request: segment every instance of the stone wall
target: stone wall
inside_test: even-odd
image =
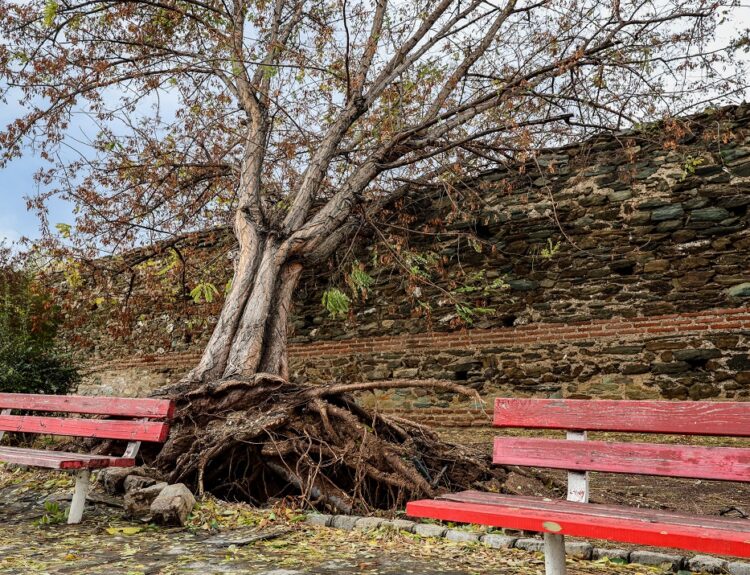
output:
[[[451,379],[477,388],[485,398],[513,394],[577,397],[668,398],[750,398],[750,108],[740,106],[634,132],[599,138],[578,146],[553,150],[520,167],[501,168],[459,185],[417,190],[408,199],[383,214],[382,230],[398,229],[406,219],[413,232],[398,241],[395,258],[374,239],[361,236],[353,251],[374,279],[366,298],[355,302],[347,318],[330,318],[320,305],[322,291],[332,285],[346,286],[340,258],[330,270],[309,272],[300,287],[291,333],[293,377],[310,381],[345,381],[410,377]],[[80,350],[88,354],[91,369],[84,391],[139,394],[178,377],[194,363],[220,303],[198,305],[188,301],[167,310],[157,300],[144,298],[132,313],[132,330],[116,337],[105,335],[106,309],[76,325]],[[361,401],[391,410],[409,411],[427,421],[486,424],[486,417],[453,395],[401,390],[362,396]],[[198,260],[215,261],[231,242],[225,230],[187,240]],[[416,282],[403,272],[404,260],[418,255],[428,281]],[[470,325],[461,321],[451,296],[458,294],[478,310]],[[229,276],[229,255],[221,255],[216,284]]]

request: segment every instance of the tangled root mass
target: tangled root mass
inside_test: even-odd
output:
[[[502,483],[504,470],[490,468],[488,456],[473,449],[444,442],[430,429],[411,421],[366,410],[355,402],[351,393],[366,389],[425,386],[476,396],[475,392],[447,382],[394,381],[322,386],[291,383],[271,374],[258,374],[250,378],[231,378],[183,390],[179,385],[160,393],[177,399],[177,413],[169,439],[159,452],[145,453],[147,461],[171,482],[185,482],[201,493],[208,491],[219,497],[263,504],[272,499],[291,496],[301,498],[306,505],[340,513],[365,512],[374,508],[389,509],[402,507],[409,499],[434,496],[444,491],[471,488],[498,490]]]

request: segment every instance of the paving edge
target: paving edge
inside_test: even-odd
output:
[[[540,538],[515,536],[458,530],[431,523],[423,523],[402,519],[384,519],[373,517],[315,514],[307,515],[307,524],[349,530],[372,530],[387,526],[425,537],[438,537],[457,542],[475,542],[494,548],[515,548],[533,552],[542,550],[544,541]],[[585,541],[575,540],[566,542],[566,554],[583,560],[616,559],[622,562],[653,566],[663,566],[675,571],[687,571],[703,573],[738,575],[750,575],[750,562],[728,561],[718,557],[705,555],[685,556],[638,549],[630,551],[624,549],[598,548]]]

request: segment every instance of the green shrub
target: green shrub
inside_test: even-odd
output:
[[[75,390],[81,377],[70,357],[59,349],[55,340],[59,321],[59,309],[54,304],[50,296],[28,273],[8,267],[0,268],[0,392],[12,392],[66,394]]]

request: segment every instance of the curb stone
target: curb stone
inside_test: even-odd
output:
[[[541,538],[518,538],[513,536],[500,534],[484,534],[447,528],[437,524],[419,523],[403,519],[386,520],[374,517],[366,517],[339,515],[333,516],[315,513],[307,516],[306,522],[310,524],[347,530],[358,529],[366,530],[386,526],[413,533],[422,537],[434,537],[443,538],[456,542],[479,542],[491,548],[501,549],[516,548],[534,552],[543,551],[544,543]],[[567,541],[565,545],[567,555],[586,560],[612,559],[624,562],[653,566],[664,566],[673,571],[684,569],[689,571],[715,574],[727,572],[731,575],[750,575],[750,562],[735,561],[731,562],[712,556],[700,555],[688,557],[644,550],[629,551],[624,549],[593,547],[590,543],[583,541]],[[284,570],[267,572],[267,575],[284,575]],[[291,570],[290,574],[298,573]]]
[[[443,537],[447,530],[446,528],[439,525],[433,524],[417,524],[414,528],[414,533],[420,536],[425,537],[434,537],[436,538]]]
[[[362,517],[355,522],[355,528],[365,530],[373,530],[379,528],[383,524],[383,520],[379,518],[375,517]]]
[[[515,548],[522,549],[527,551],[536,552],[543,551],[544,545],[543,540],[539,539],[531,538],[520,538],[515,543]]]
[[[357,516],[337,515],[333,517],[331,524],[332,527],[345,530],[350,530],[354,529],[357,521],[362,518]]]
[[[697,555],[687,559],[686,563],[688,570],[696,572],[717,574],[719,573],[726,573],[727,561],[716,557],[704,555]]]
[[[410,520],[400,519],[396,519],[391,522],[393,526],[397,529],[413,533],[416,525],[416,522]]]
[[[481,534],[471,532],[458,530],[454,529],[450,529],[445,533],[444,537],[448,540],[456,542],[478,542]]]
[[[484,544],[492,548],[514,548],[517,538],[505,535],[497,534],[485,534],[479,540]]]
[[[684,558],[681,556],[662,553],[638,549],[640,550],[635,550],[630,553],[630,560],[632,563],[636,563],[653,566],[658,566],[669,565],[671,569],[675,571],[679,569]]]
[[[579,559],[590,560],[593,552],[593,547],[590,543],[583,541],[565,541],[565,550],[566,554]]]
[[[332,521],[332,516],[323,514],[311,514],[307,516],[306,521],[308,524],[329,527]]]
[[[592,551],[592,560],[606,559],[615,560],[619,560],[625,563],[630,563],[630,552],[626,550],[621,549],[599,548],[594,548]]]

